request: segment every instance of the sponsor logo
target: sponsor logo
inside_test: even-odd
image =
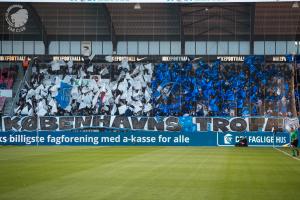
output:
[[[16,5],[12,5],[9,7],[8,8],[5,14],[5,19],[9,26],[8,25],[8,30],[12,31],[13,32],[22,32],[26,30],[26,28],[25,26],[28,20],[28,13],[27,9],[23,8],[23,6],[18,4]]]
[[[69,60],[80,62],[80,61],[84,61],[83,57],[81,56],[53,56],[53,58],[51,59],[59,61],[57,60],[71,61]]]
[[[273,56],[272,59],[273,62],[286,62],[287,61],[285,56]]]
[[[138,62],[143,60],[147,58],[148,57],[145,57],[141,58],[136,58],[136,62],[137,60]]]
[[[243,62],[245,57],[243,56],[218,56],[217,59],[219,59],[223,62]]]
[[[0,56],[0,62],[1,62],[4,61],[2,62],[13,61],[23,61],[24,60],[26,56],[17,56],[9,55],[7,56]],[[30,57],[29,60],[31,60]]]
[[[134,56],[112,56],[108,58],[110,59],[109,60],[113,62],[122,62],[123,60],[127,60],[129,62],[133,62],[137,61],[136,57]]]
[[[233,136],[230,134],[226,134],[224,137],[224,144],[232,144],[232,142]]]
[[[194,61],[202,59],[202,57],[197,57],[192,60],[193,61]]]
[[[187,56],[163,56],[161,59],[162,61],[167,62],[175,61],[180,62],[190,61],[189,57]]]

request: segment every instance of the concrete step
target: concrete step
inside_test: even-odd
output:
[[[23,75],[21,71],[20,73],[20,69],[17,77],[14,83],[12,90],[13,97],[11,98],[6,98],[5,103],[4,109],[3,111],[3,115],[10,115],[10,114],[12,107],[15,107],[15,105],[13,105],[14,97],[20,94],[17,94],[18,90],[21,86],[21,83],[23,79]]]

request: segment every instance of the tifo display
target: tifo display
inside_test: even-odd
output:
[[[60,116],[101,115],[150,116],[259,116],[273,116],[292,117],[296,115],[293,91],[293,72],[292,67],[289,63],[283,64],[265,64],[260,57],[250,56],[245,58],[244,64],[224,64],[217,60],[212,64],[208,64],[203,61],[174,62],[153,64],[149,63],[128,63],[125,59],[119,64],[105,64],[93,63],[88,61],[83,64],[79,63],[56,61],[46,65],[37,63],[32,66],[32,75],[30,81],[21,91],[15,112],[16,116]]]

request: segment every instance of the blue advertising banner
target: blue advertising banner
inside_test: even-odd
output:
[[[234,146],[243,138],[247,140],[249,146],[282,146],[290,144],[290,137],[287,131],[292,127],[299,128],[299,120],[295,118],[253,117],[246,118],[236,117],[232,118],[220,117],[147,117],[105,116],[66,116],[56,117],[52,116],[38,117],[27,117],[9,116],[2,118],[2,132],[0,132],[0,145],[81,145],[104,146],[129,146],[133,145],[146,146]],[[102,129],[106,131],[98,131]]]
[[[281,146],[286,145],[290,142],[290,138],[288,132],[280,132],[275,134],[272,132],[187,132],[145,131],[130,131],[124,132],[109,130],[111,131],[97,132],[76,132],[50,131],[28,132],[0,132],[0,145],[69,145],[104,146],[233,146],[238,142],[240,137],[246,137],[248,141],[249,146]]]
[[[277,146],[277,147],[286,145],[290,143],[290,137],[289,133],[285,132],[278,133],[274,134],[273,132],[259,132],[247,133],[230,132],[226,133],[217,133],[217,145],[220,146],[233,146],[237,143],[238,143],[240,139],[245,138],[247,139],[249,147],[250,146]]]

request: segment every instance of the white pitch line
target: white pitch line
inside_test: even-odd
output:
[[[275,149],[285,154],[286,155],[290,156],[288,157],[292,157],[292,158],[300,161],[300,158],[296,157],[293,156],[286,152],[275,147],[272,147]]]

